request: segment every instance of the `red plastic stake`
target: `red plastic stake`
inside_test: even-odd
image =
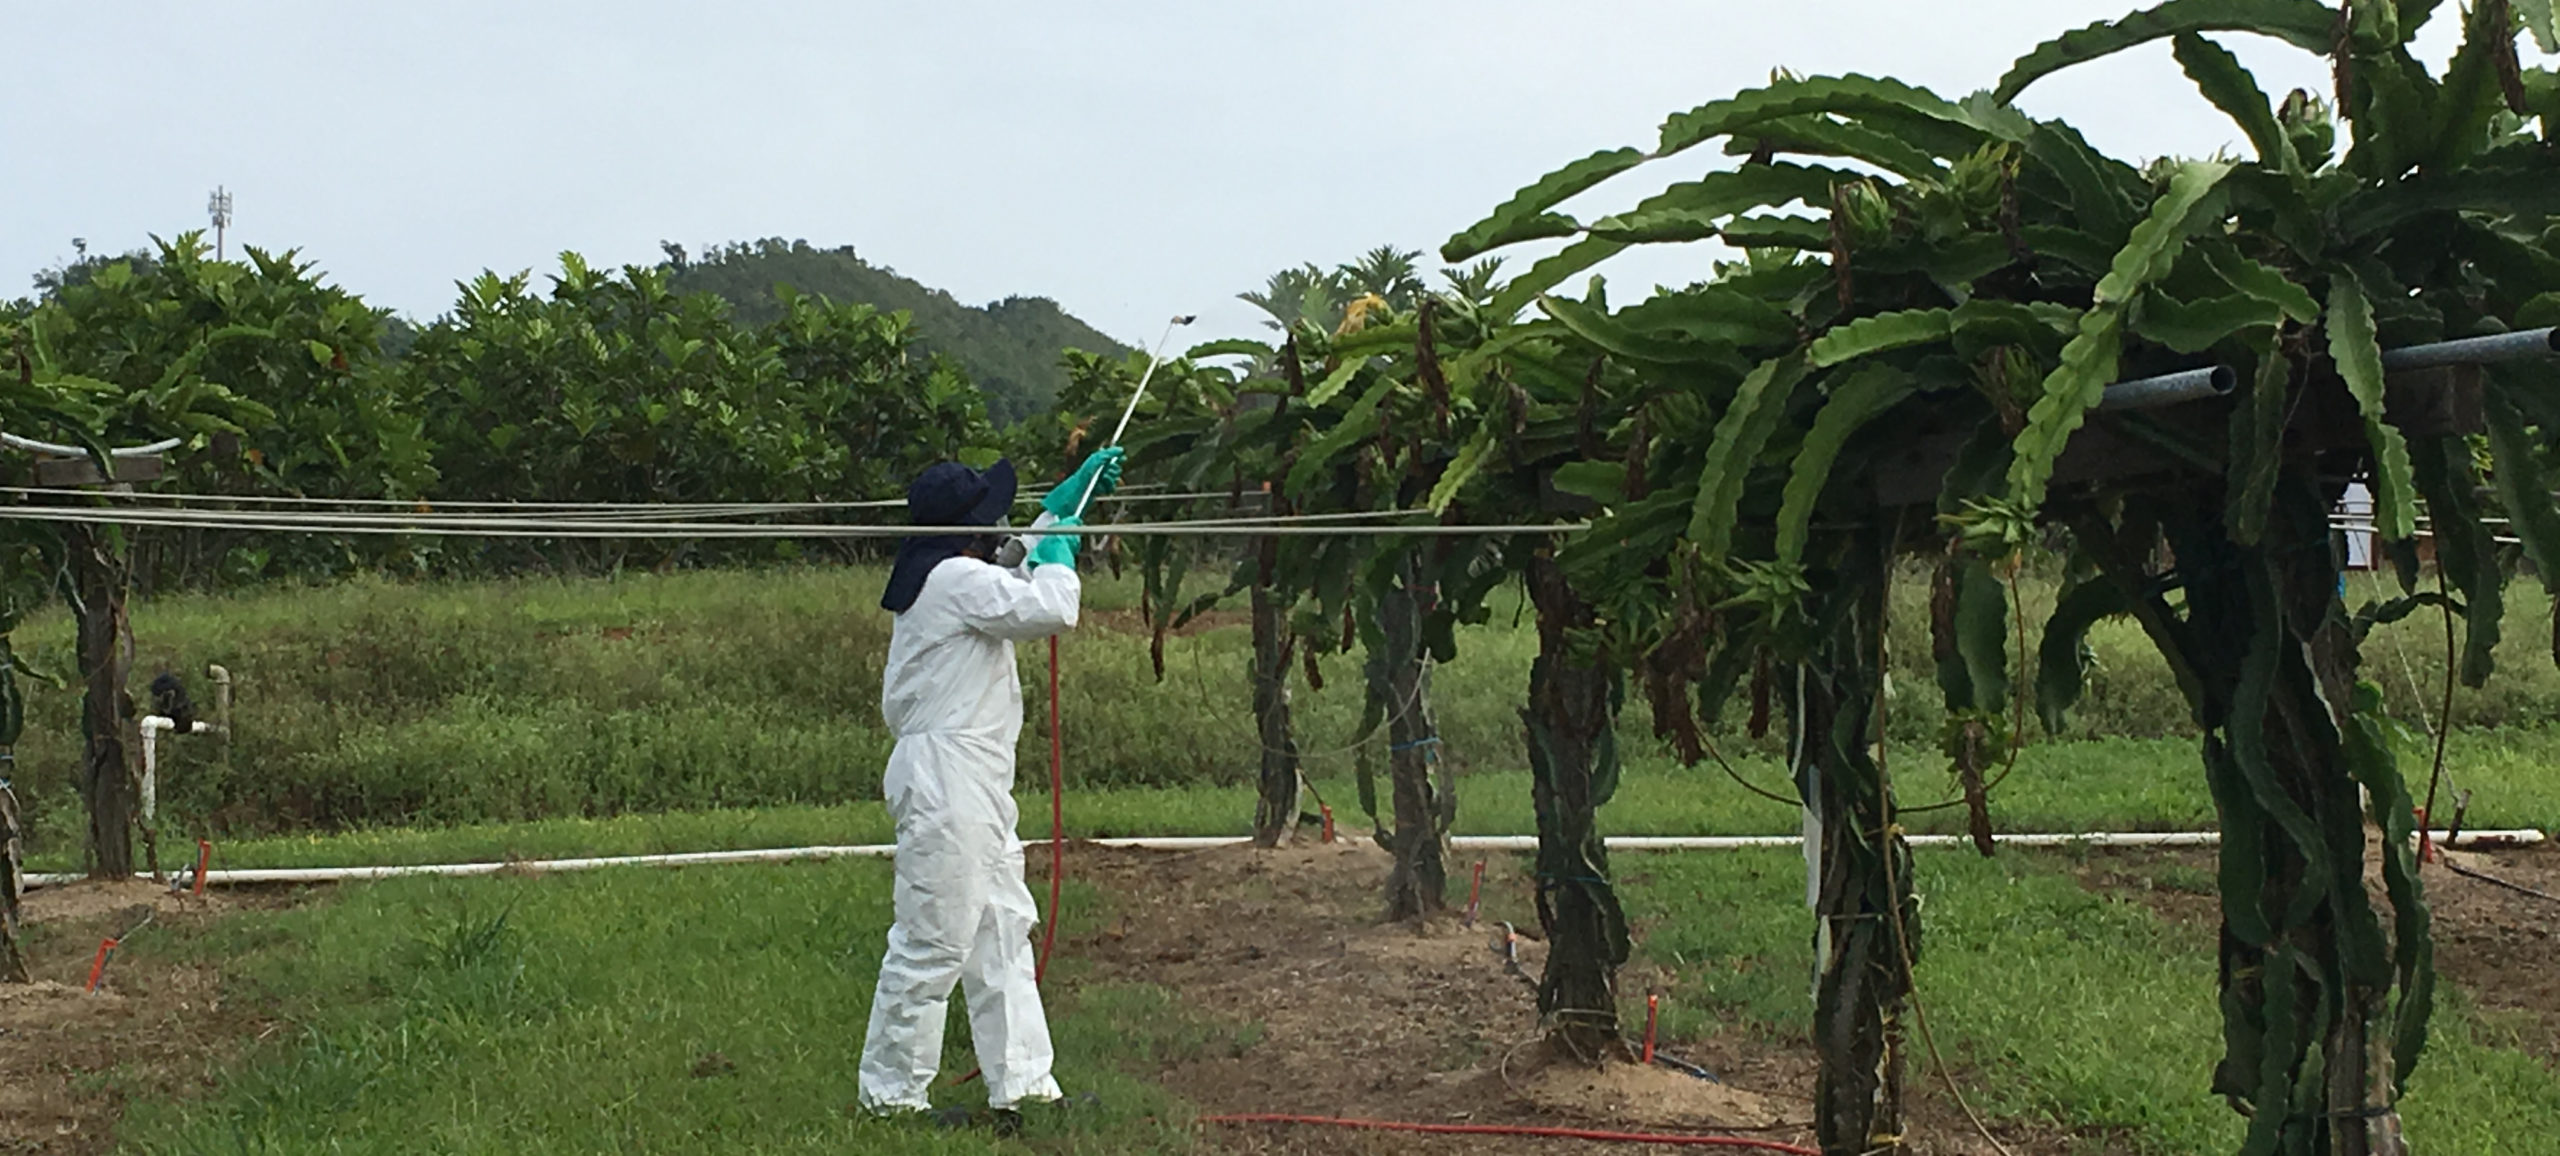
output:
[[[207,884],[207,876],[212,853],[212,845],[209,840],[199,839],[199,857],[196,867],[193,889],[193,897],[201,899],[204,895]]]
[[[1478,916],[1482,881],[1486,865],[1484,860],[1477,860],[1473,866],[1470,894],[1464,917],[1464,924],[1469,927],[1474,926]]]
[[[1335,830],[1333,814],[1329,806],[1319,803],[1322,822],[1320,839],[1322,843],[1329,844],[1333,843],[1335,839]]]
[[[1648,995],[1648,1012],[1642,1051],[1643,1064],[1650,1065],[1654,1062],[1656,1030],[1660,997],[1657,993]]]
[[[86,990],[94,994],[99,988],[108,959],[118,944],[118,940],[114,938],[107,938],[102,940],[89,975]]]
[[[2430,826],[2430,817],[2426,809],[2420,807],[2414,811],[2420,837],[2419,860],[2422,864],[2438,860],[2437,850],[2433,844]]]

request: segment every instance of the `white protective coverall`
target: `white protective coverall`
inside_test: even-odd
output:
[[[911,608],[897,615],[884,671],[882,710],[896,741],[884,778],[884,796],[895,825],[894,925],[889,932],[858,1075],[859,1102],[875,1112],[925,1108],[941,1054],[949,995],[956,981],[964,985],[971,1032],[992,1108],[1058,1098],[1051,1042],[1035,977],[1030,934],[1039,916],[1026,882],[1014,787],[1016,746],[1025,715],[1013,644],[1069,630],[1077,623],[1081,584],[1071,565],[1033,566],[1028,575],[968,557],[952,557],[934,566]]]

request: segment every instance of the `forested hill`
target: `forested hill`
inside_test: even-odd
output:
[[[991,418],[1003,424],[1047,408],[1065,381],[1059,354],[1068,348],[1120,354],[1128,348],[1063,311],[1052,299],[1012,296],[980,307],[963,304],[947,293],[862,260],[851,246],[820,250],[803,241],[768,240],[719,246],[702,254],[687,255],[680,246],[667,245],[676,290],[713,292],[731,302],[742,322],[761,323],[781,315],[773,290],[779,284],[844,302],[864,302],[885,311],[906,310],[913,315],[922,346],[960,360],[985,393]]]

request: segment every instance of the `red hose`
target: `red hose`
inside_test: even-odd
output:
[[[1053,947],[1059,917],[1063,877],[1063,805],[1062,740],[1060,731],[1059,678],[1059,640],[1055,634],[1048,637],[1048,699],[1052,792],[1052,863],[1050,901],[1040,950],[1035,965],[1035,983],[1043,979]]]
[[[1060,908],[1063,878],[1063,804],[1062,741],[1059,728],[1060,711],[1058,699],[1059,671],[1058,637],[1052,634],[1048,640],[1048,698],[1052,791],[1052,874],[1048,914],[1043,923],[1043,936],[1035,964],[1035,984],[1043,980],[1053,947]],[[974,1068],[957,1078],[954,1084],[967,1084],[978,1078],[983,1070]]]
[[[1818,1150],[1770,1140],[1744,1137],[1688,1134],[1620,1132],[1577,1128],[1512,1125],[1423,1123],[1265,1113],[1200,1116],[1200,1122],[1224,1124],[1273,1123],[1317,1125],[1373,1130],[1443,1134],[1519,1136],[1682,1146],[1739,1148],[1807,1156],[1822,1156]]]

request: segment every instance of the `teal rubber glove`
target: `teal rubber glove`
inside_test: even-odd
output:
[[[1082,535],[1053,533],[1041,536],[1028,553],[1026,561],[1032,567],[1047,565],[1063,565],[1073,569],[1076,555],[1082,543]],[[1069,515],[1057,517],[1049,527],[1071,527],[1084,525],[1080,517]]]
[[[1094,451],[1073,475],[1050,490],[1042,499],[1042,507],[1052,515],[1063,518],[1080,513],[1079,504],[1087,500],[1086,493],[1089,486],[1094,499],[1113,493],[1120,479],[1125,451],[1115,446]]]

